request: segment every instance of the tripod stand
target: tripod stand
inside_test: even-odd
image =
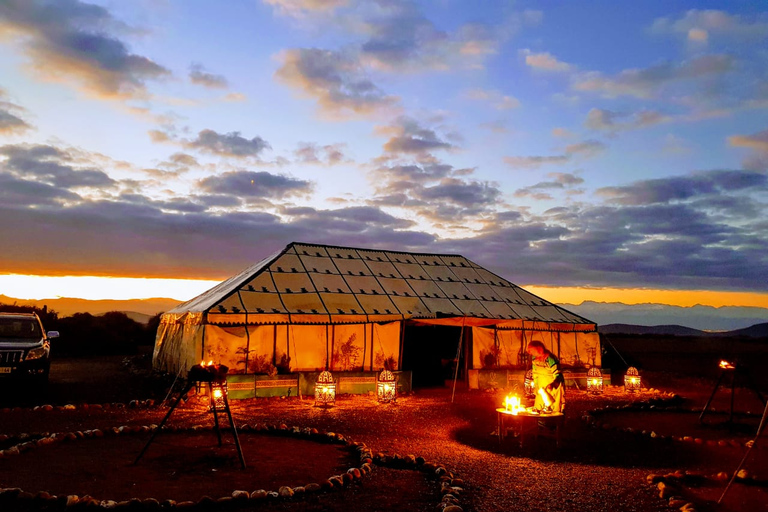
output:
[[[699,423],[703,423],[704,416],[713,401],[718,390],[727,375],[730,375],[731,379],[730,407],[728,423],[731,424],[733,423],[735,392],[737,377],[741,377],[752,391],[758,396],[763,405],[766,405],[766,400],[757,388],[754,386],[748,373],[738,362],[733,363],[722,359],[719,364],[721,370],[720,375],[709,399],[705,405],[699,418]]]
[[[190,371],[186,386],[175,400],[167,413],[158,426],[153,432],[150,438],[135,460],[134,465],[138,463],[180,402],[189,392],[194,387],[205,383],[209,384],[210,400],[210,409],[214,417],[214,424],[219,446],[222,446],[222,438],[218,416],[218,412],[225,412],[228,418],[242,469],[246,469],[246,464],[227,398],[226,366],[209,366],[195,365]]]

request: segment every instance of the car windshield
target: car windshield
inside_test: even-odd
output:
[[[39,322],[35,321],[34,319],[16,318],[0,318],[0,337],[5,338],[39,339],[42,335]]]

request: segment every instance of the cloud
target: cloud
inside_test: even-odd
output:
[[[265,3],[273,6],[278,13],[285,16],[300,18],[306,16],[311,13],[322,12],[331,12],[348,4],[350,0],[264,0]]]
[[[514,197],[528,197],[539,200],[550,200],[554,197],[547,191],[557,191],[571,188],[584,183],[583,178],[571,173],[550,173],[547,175],[551,180],[540,182],[529,187],[522,188],[515,191]]]
[[[710,78],[716,78],[734,70],[734,58],[728,55],[704,55],[678,64],[666,63],[643,69],[633,69],[625,70],[612,77],[607,77],[599,72],[591,72],[581,73],[575,76],[572,86],[577,91],[597,93],[607,97],[631,96],[646,99],[659,97],[664,90],[669,86],[683,82],[695,82]]]
[[[768,129],[752,135],[736,135],[728,137],[728,142],[730,146],[748,148],[754,151],[745,158],[742,164],[744,168],[756,171],[764,171],[768,170]]]
[[[510,156],[504,157],[503,161],[512,168],[536,169],[544,165],[559,165],[567,163],[575,158],[590,158],[605,150],[606,146],[601,142],[594,140],[587,140],[582,142],[568,145],[564,148],[563,154],[547,156]]]
[[[519,107],[520,103],[518,99],[495,90],[473,89],[465,92],[465,97],[471,100],[486,102],[490,104],[495,109],[500,111],[513,109]]]
[[[621,113],[605,109],[591,108],[584,123],[585,127],[597,131],[602,131],[613,133],[643,128],[666,122],[671,122],[674,118],[656,111],[644,110],[633,113]]]
[[[311,193],[313,188],[311,182],[297,179],[286,176],[273,174],[266,172],[238,171],[224,173],[218,176],[212,176],[199,180],[198,185],[203,192],[211,194],[221,194],[244,198],[282,199],[288,197],[305,195]]]
[[[426,187],[416,190],[417,197],[432,204],[444,204],[445,201],[464,208],[476,208],[495,204],[501,195],[497,185],[486,182],[468,182],[453,178],[448,178],[441,181],[438,185]]]
[[[23,107],[6,100],[7,92],[0,86],[0,134],[5,135],[9,135],[22,134],[33,128],[32,126],[19,116],[27,112]]]
[[[171,75],[170,71],[146,57],[131,53],[126,44],[113,33],[128,30],[103,7],[72,0],[57,2],[48,2],[41,0],[10,0],[0,11],[0,32],[15,35],[35,72],[44,79],[72,84],[86,93],[102,98],[123,100],[146,97],[146,81],[163,79]]]
[[[362,13],[355,25],[367,39],[360,47],[361,59],[373,68],[390,72],[422,72],[426,69],[433,70],[446,70],[456,68],[465,68],[474,69],[482,67],[485,59],[496,52],[500,37],[491,27],[478,23],[473,23],[462,25],[452,32],[442,30],[425,17],[414,2],[398,2],[380,3],[377,9]]]
[[[423,157],[436,150],[449,150],[454,149],[454,145],[440,137],[435,130],[424,127],[417,120],[407,117],[400,117],[391,124],[377,127],[376,132],[381,135],[386,135],[390,137],[383,147],[386,155],[390,156],[408,154]]]
[[[659,18],[654,21],[650,29],[653,34],[667,34],[681,36],[690,41],[701,43],[706,43],[713,36],[757,41],[768,37],[768,21],[763,13],[754,19],[748,19],[742,16],[730,14],[720,10],[701,10],[693,9],[686,12],[681,18],[675,19],[668,17]]]
[[[64,189],[90,187],[107,188],[116,186],[117,182],[111,178],[103,170],[75,167],[69,154],[52,146],[46,145],[7,145],[0,147],[0,158],[4,157],[4,161],[0,160],[1,167],[5,172],[25,180],[48,184],[52,186]]]
[[[520,55],[524,56],[526,65],[535,69],[538,70],[554,72],[565,72],[569,71],[573,68],[570,64],[560,61],[548,52],[536,53],[531,52],[529,49],[520,50]]]
[[[762,152],[768,153],[768,130],[763,131],[750,136],[742,135],[736,135],[728,137],[728,144],[735,147],[744,147],[756,150]]]
[[[542,165],[557,164],[562,164],[568,162],[570,158],[568,155],[556,155],[552,156],[532,156],[520,157],[518,156],[514,157],[508,156],[503,159],[506,164],[515,168],[520,168],[535,169],[541,167]]]
[[[299,91],[306,96],[317,100],[320,113],[327,117],[338,119],[353,117],[366,117],[388,112],[394,112],[400,99],[385,94],[367,77],[365,69],[355,59],[330,50],[312,49],[291,49],[283,52],[280,56],[281,65],[275,74],[276,78],[285,84]]]
[[[220,134],[210,129],[206,129],[199,132],[197,138],[193,140],[184,142],[185,147],[212,154],[236,158],[258,157],[264,150],[272,148],[267,141],[258,136],[248,139],[241,136],[239,132],[233,132],[226,134]]]
[[[294,155],[297,161],[303,163],[308,164],[334,166],[343,163],[351,161],[345,156],[344,151],[347,145],[342,143],[330,145],[325,145],[321,147],[313,143],[300,143],[298,148],[294,151]]]
[[[228,81],[223,75],[216,75],[206,72],[201,64],[194,63],[190,66],[189,77],[190,81],[194,84],[213,89],[223,89],[228,87]]]
[[[747,171],[709,171],[685,176],[639,181],[626,186],[598,188],[597,194],[615,203],[634,206],[660,204],[669,204],[689,200],[694,197],[711,196],[716,196],[720,194],[754,191],[758,192],[766,190],[768,186],[768,175]]]

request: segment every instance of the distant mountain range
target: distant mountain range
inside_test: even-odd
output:
[[[88,313],[95,315],[116,311],[125,313],[137,321],[143,322],[155,315],[170,310],[182,301],[166,298],[157,298],[137,300],[91,300],[71,298],[64,298],[33,300],[22,300],[0,295],[0,304],[11,304],[36,306],[41,308],[45,305],[50,310],[56,311],[60,317],[71,316],[76,313]]]
[[[566,304],[559,304],[570,311],[595,322],[600,326],[611,324],[622,324],[638,326],[680,326],[700,331],[733,331],[768,322],[768,308],[750,307],[734,307],[730,306],[716,307],[698,305],[690,307],[685,307],[656,304],[647,304],[629,305],[621,303],[602,303],[586,301],[578,305]]]
[[[558,304],[566,309],[597,323],[602,330],[612,324],[638,327],[657,327],[665,329],[669,326],[674,327],[681,336],[688,328],[693,336],[702,331],[713,332],[734,331],[761,324],[768,323],[768,308],[750,307],[721,307],[701,306],[685,307],[656,304],[647,304],[629,305],[621,303],[602,303],[587,301],[578,305],[570,304]],[[149,317],[170,310],[182,301],[166,298],[158,298],[138,300],[92,300],[64,298],[37,300],[22,300],[0,295],[0,303],[7,304],[46,306],[55,311],[62,317],[69,316],[79,312],[86,312],[97,315],[113,311],[124,312],[138,321],[146,321]]]
[[[602,334],[614,334],[680,336],[709,337],[729,337],[762,338],[768,339],[768,323],[760,323],[747,328],[730,331],[704,331],[676,325],[643,326],[623,324],[614,324],[598,325],[598,331]]]

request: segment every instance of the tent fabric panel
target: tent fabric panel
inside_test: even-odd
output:
[[[326,309],[330,314],[335,315],[340,314],[340,315],[352,313],[354,314],[362,312],[362,308],[357,299],[356,295],[349,293],[325,293],[321,292],[319,295],[325,305]]]
[[[387,277],[391,278],[396,277],[400,277],[399,273],[395,267],[391,262],[387,261],[380,262],[378,261],[365,261],[370,270],[372,274],[378,277],[382,278]]]
[[[412,280],[430,279],[429,275],[420,265],[411,263],[394,263],[395,266],[401,275],[405,278]]]
[[[275,282],[277,289],[281,294],[304,291],[314,289],[314,285],[308,274],[303,272],[299,273],[273,273],[272,276]]]
[[[427,307],[431,311],[436,314],[440,314],[454,316],[459,316],[463,314],[451,301],[447,299],[422,297],[422,301]]]
[[[494,329],[485,329],[476,327],[472,327],[472,345],[473,349],[472,360],[472,368],[477,369],[494,367],[497,363],[498,353],[499,351],[496,342]]]
[[[311,274],[311,279],[313,280],[315,288],[319,291],[323,291],[341,293],[351,293],[351,290],[343,277],[338,274]]]
[[[434,315],[418,297],[412,297],[390,296],[391,299],[401,313],[406,317],[412,316],[415,317],[430,317]]]
[[[403,295],[407,293],[411,295],[413,294],[413,289],[407,284],[406,280],[395,278],[379,278],[379,283],[388,295]]]
[[[299,258],[303,266],[308,272],[321,273],[327,273],[338,274],[338,271],[332,260],[326,255],[322,256],[308,255],[310,256],[300,255]]]
[[[366,347],[365,324],[349,324],[337,326],[333,329],[333,339],[331,345],[331,362],[329,365],[331,371],[360,371],[364,368]]]
[[[511,284],[498,276],[485,269],[481,267],[477,267],[476,270],[477,274],[480,276],[480,280],[492,286],[498,286],[505,283],[508,285]]]
[[[438,285],[447,298],[461,300],[461,299],[468,300],[474,300],[475,298],[464,284],[459,282],[440,282]]]
[[[242,365],[240,367],[248,373],[266,374],[273,370],[273,357],[276,327],[272,325],[247,325],[248,339],[247,349],[248,355],[248,361],[247,368]]]
[[[342,259],[347,260],[356,259],[359,257],[358,250],[353,248],[333,247],[328,247],[327,251],[330,257],[340,261]]]
[[[227,297],[221,301],[216,305],[214,309],[219,312],[223,313],[228,312],[238,313],[243,310],[243,305],[237,293],[235,293]]]
[[[214,364],[221,364],[229,367],[229,373],[237,374],[245,372],[249,345],[245,326],[225,326],[207,325],[205,328],[205,341],[201,361],[213,361]]]
[[[471,283],[465,283],[466,288],[468,289],[470,293],[474,295],[474,296],[483,300],[493,301],[494,297],[498,301],[501,297],[495,292],[494,288],[486,284],[477,284],[473,282]]]
[[[527,355],[525,351],[527,344],[525,340],[523,331],[501,330],[497,330],[497,338],[499,341],[499,365],[518,367],[521,366],[526,359]]]
[[[385,314],[393,315],[398,313],[398,309],[388,296],[384,295],[358,295],[357,297],[361,305],[366,313],[373,316]]]
[[[288,334],[291,359],[291,371],[313,371],[324,370],[329,353],[327,344],[330,340],[328,338],[331,327],[324,325],[290,325]],[[336,326],[336,331],[340,328]]]
[[[408,282],[411,287],[418,295],[422,297],[445,298],[445,294],[435,282],[428,280],[413,280]]]
[[[469,265],[465,267],[459,267],[452,269],[455,275],[464,283],[481,284],[485,282],[475,268]]]
[[[491,316],[495,318],[504,319],[509,318],[515,316],[514,312],[506,302],[500,302],[487,301],[482,304],[488,311]]]
[[[489,311],[483,307],[483,304],[478,301],[463,299],[465,300],[452,300],[453,304],[461,311],[464,316],[485,318],[490,317]]]
[[[157,369],[175,374],[186,374],[192,366],[200,362],[200,355],[202,351],[202,337],[204,326],[192,323],[184,323],[183,319],[173,314],[164,314],[158,329],[153,354],[153,366]]]
[[[351,290],[355,293],[366,294],[371,293],[384,294],[385,290],[380,285],[375,277],[369,275],[367,276],[350,276],[345,278]]]
[[[256,314],[267,312],[265,313],[286,312],[285,308],[277,293],[269,293],[245,291],[240,291],[239,299],[247,312]]]
[[[271,276],[267,271],[267,273],[259,274],[247,281],[241,286],[241,290],[255,291],[264,293],[269,292],[273,293],[277,291]]]
[[[370,271],[363,261],[356,259],[348,259],[336,258],[334,263],[338,269],[340,274],[347,276],[356,275],[371,275]]]
[[[374,323],[371,343],[373,352],[373,367],[368,369],[378,371],[384,368],[386,364],[392,370],[400,370],[400,364],[399,356],[400,352],[400,336],[401,322],[395,321],[387,323]]]
[[[290,252],[286,252],[278,258],[269,266],[268,271],[273,274],[295,273],[297,274],[304,271],[300,258],[296,255]]]
[[[424,269],[425,271],[433,281],[447,281],[456,279],[454,275],[449,268],[442,266],[425,266]]]
[[[320,300],[318,293],[312,292],[310,293],[287,293],[281,294],[281,298],[288,312],[301,314],[304,313],[309,313],[320,314],[325,313],[325,308]]]
[[[595,332],[579,332],[575,333],[576,337],[576,342],[579,348],[580,355],[585,363],[599,367],[602,367],[602,355],[600,338],[598,332],[594,331]]]

